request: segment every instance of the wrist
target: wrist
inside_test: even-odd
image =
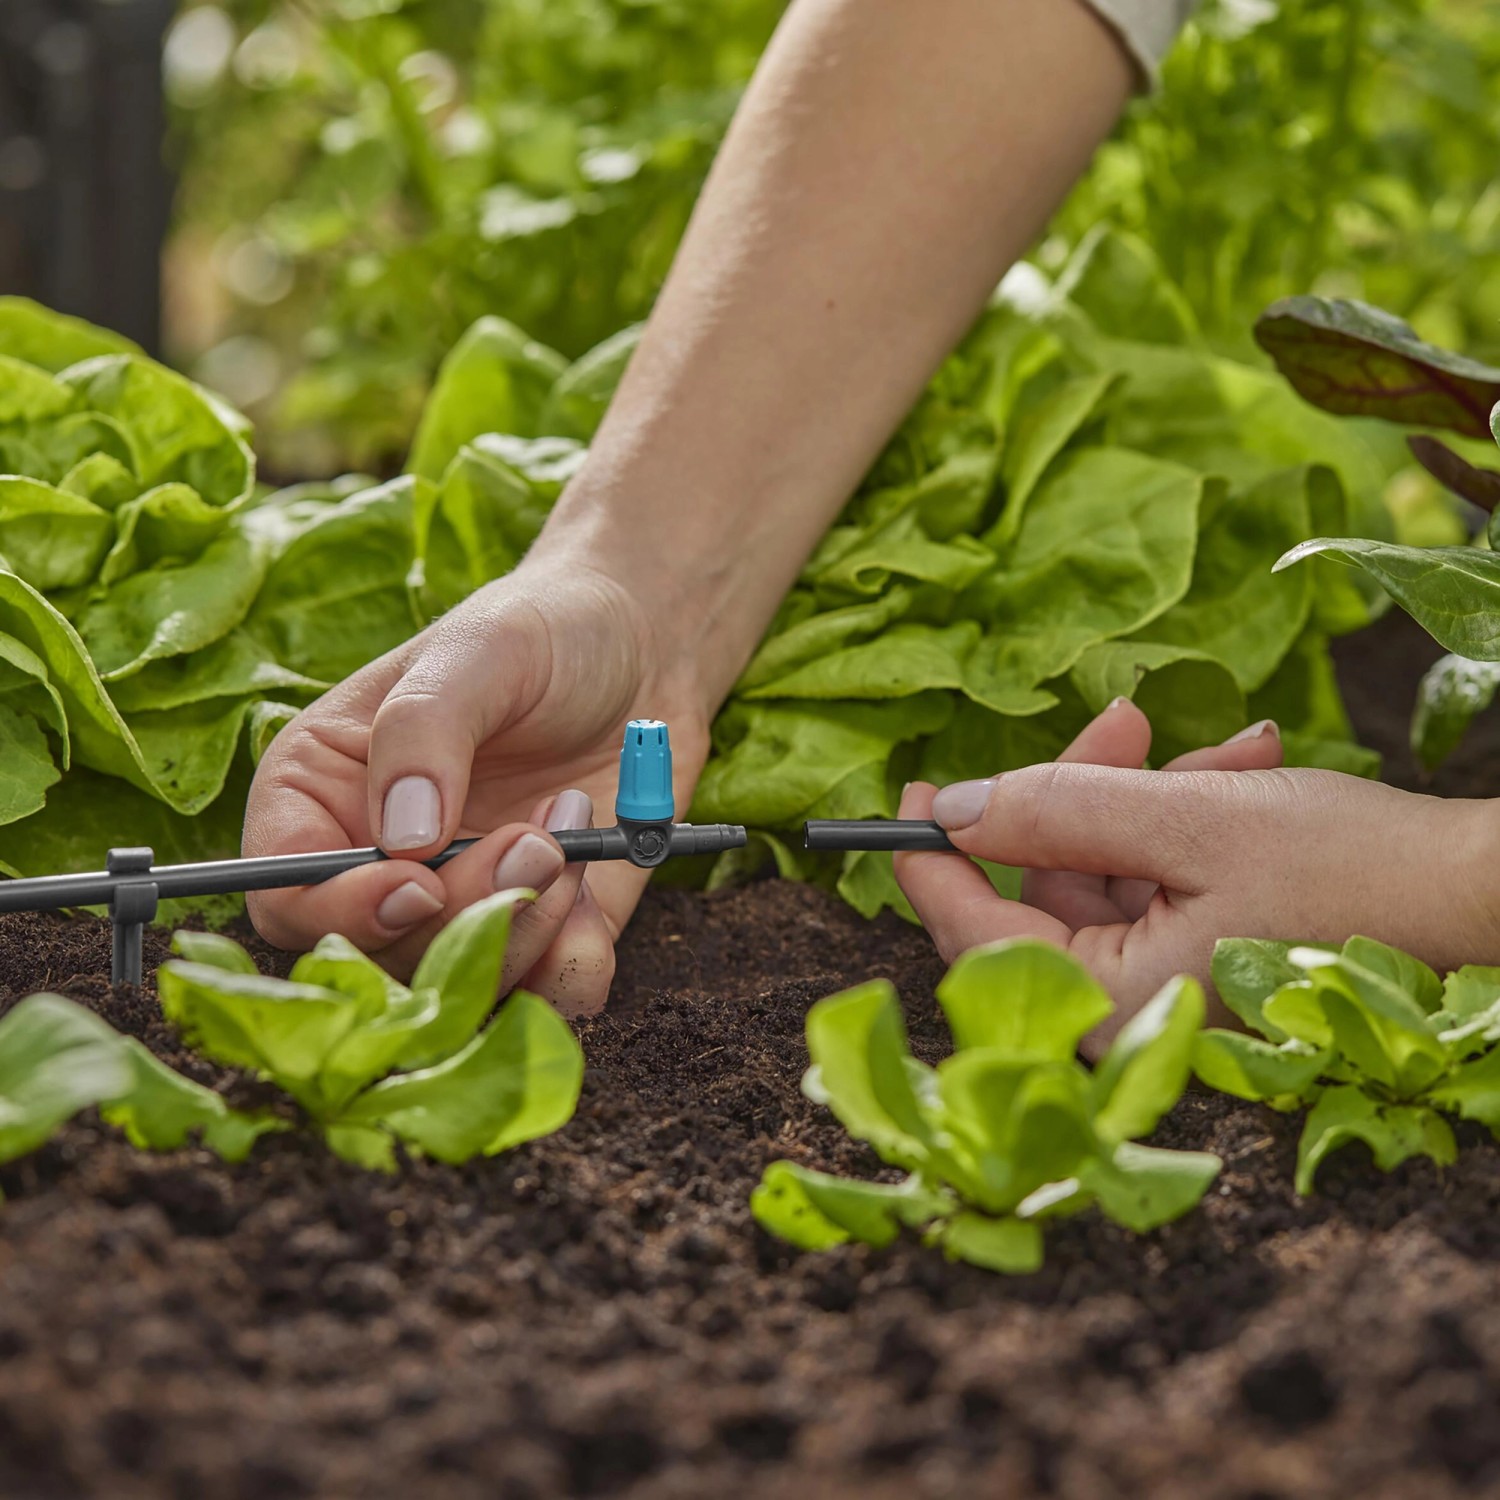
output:
[[[671,560],[651,559],[647,550],[615,536],[606,521],[586,507],[564,512],[562,500],[517,569],[517,582],[536,581],[543,593],[552,594],[558,585],[543,580],[566,580],[567,588],[587,587],[611,622],[610,631],[626,646],[642,691],[642,712],[697,718],[706,725],[717,711],[739,669],[726,665],[724,652],[708,631],[704,610]]]
[[[1434,799],[1431,820],[1432,825],[1427,843],[1436,865],[1431,884],[1446,918],[1443,925],[1443,961],[1449,969],[1467,964],[1500,965],[1500,800]]]
[[[674,702],[687,701],[710,720],[762,637],[768,616],[779,602],[784,586],[746,562],[743,545],[728,546],[703,531],[686,500],[665,501],[659,492],[640,504],[619,485],[593,479],[586,469],[564,492],[526,557],[531,566],[584,572],[617,595],[631,614],[646,670]],[[747,579],[770,597],[767,603],[745,592]]]

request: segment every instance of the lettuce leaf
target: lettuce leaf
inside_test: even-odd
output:
[[[1216,947],[1211,973],[1221,998],[1256,1035],[1203,1030],[1193,1043],[1192,1066],[1202,1083],[1237,1097],[1265,1101],[1280,1109],[1309,1108],[1299,1143],[1296,1191],[1310,1194],[1321,1162],[1345,1144],[1358,1140],[1368,1145],[1378,1168],[1388,1171],[1415,1155],[1426,1155],[1442,1167],[1456,1159],[1457,1145],[1445,1113],[1472,1119],[1500,1133],[1500,970],[1469,966],[1441,978],[1424,962],[1389,946],[1357,935],[1338,948],[1243,939],[1222,940]]]
[[[909,1227],[951,1257],[1010,1275],[1036,1270],[1043,1260],[1042,1220],[1091,1205],[1139,1233],[1185,1214],[1198,1202],[1222,1166],[1216,1156],[1147,1148],[1136,1144],[1176,1102],[1186,1082],[1205,1000],[1196,982],[1183,977],[1169,983],[1121,1032],[1091,1076],[1075,1059],[1077,1043],[1112,1011],[1112,1003],[1077,959],[1040,942],[1013,939],[973,950],[957,962],[939,986],[938,996],[954,1035],[955,1051],[934,1070],[911,1056],[899,1001],[890,984],[878,980],[817,1002],[806,1018],[811,1065],[802,1086],[809,1099],[827,1105],[853,1138],[867,1142],[883,1160],[910,1173],[900,1186],[838,1178],[789,1161],[771,1162],[750,1202],[761,1226],[802,1249],[823,1250],[854,1240],[883,1248]]]
[[[218,1094],[172,1071],[135,1039],[120,1035],[101,1018],[65,997],[41,992],[21,1000],[0,1022],[0,1163],[38,1148],[67,1119],[83,1108],[98,1105],[106,1122],[120,1126],[135,1146],[155,1150],[175,1150],[195,1137],[229,1161],[243,1160],[259,1136],[283,1127],[275,1118],[234,1111]]]
[[[246,421],[213,395],[145,357],[127,341],[17,298],[0,299],[0,472],[0,533],[0,731],[7,747],[0,829],[24,823],[25,834],[0,834],[0,864],[34,873],[98,865],[106,842],[165,843],[186,859],[226,852],[220,818],[191,821],[225,793],[253,704],[264,695],[311,697],[327,681],[288,666],[240,627],[292,533],[279,506],[252,507],[253,467]]]
[[[243,948],[223,936],[181,932],[173,939],[177,956],[159,969],[158,984],[164,1011],[190,1043],[218,1062],[251,1070],[279,1086],[303,1107],[335,1153],[372,1170],[395,1170],[395,1143],[453,1164],[506,1149],[560,1128],[573,1114],[583,1079],[583,1053],[570,1027],[546,1002],[523,992],[515,992],[494,1015],[513,908],[523,892],[498,892],[459,914],[431,945],[409,987],[399,983],[341,936],[327,936],[282,979],[260,975]]]
[[[1180,296],[1142,243],[1101,231],[1041,296],[1007,284],[937,374],[808,562],[720,713],[691,816],[750,825],[753,841],[696,877],[721,884],[774,857],[787,872],[835,886],[864,911],[904,906],[884,856],[810,860],[794,849],[804,817],[891,815],[902,781],[918,774],[947,781],[1054,756],[1094,710],[1123,693],[1153,716],[1161,758],[1221,739],[1255,715],[1277,716],[1290,751],[1301,760],[1368,772],[1372,758],[1351,746],[1326,650],[1328,635],[1368,620],[1380,587],[1344,569],[1270,571],[1289,547],[1364,519],[1405,451],[1376,424],[1345,424],[1309,407],[1275,375],[1207,352]],[[479,321],[445,362],[403,477],[381,485],[354,479],[255,494],[245,422],[215,398],[108,336],[14,300],[0,311],[0,460],[19,477],[0,481],[0,695],[46,737],[50,768],[33,733],[16,727],[20,788],[0,810],[37,827],[40,849],[76,848],[101,775],[189,816],[238,793],[235,768],[307,701],[518,564],[574,472],[638,341],[629,329],[570,365],[499,318]],[[128,794],[112,836],[148,842],[163,820]],[[234,810],[205,822],[198,853],[218,844]],[[32,865],[22,842],[0,839],[0,860]],[[187,826],[165,836],[190,851],[196,837]]]

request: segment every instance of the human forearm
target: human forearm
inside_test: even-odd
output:
[[[1110,31],[1074,0],[798,0],[770,49],[726,142],[649,328],[584,467],[538,543],[539,554],[578,554],[618,575],[649,580],[666,646],[701,663],[699,686],[711,708],[724,696],[798,569],[880,447],[1007,266],[1024,251],[1116,117],[1132,84],[1129,63]]]

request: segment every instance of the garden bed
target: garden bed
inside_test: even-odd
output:
[[[420,1163],[387,1180],[341,1164],[311,1138],[270,1137],[237,1169],[199,1151],[149,1157],[84,1119],[0,1176],[0,1492],[17,1500],[155,1497],[643,1497],[1150,1496],[1237,1500],[1494,1493],[1500,1471],[1500,1151],[1464,1132],[1466,1151],[1446,1174],[1418,1161],[1383,1179],[1353,1147],[1323,1168],[1321,1197],[1304,1204],[1290,1193],[1297,1120],[1191,1092],[1159,1132],[1160,1143],[1219,1151],[1227,1167],[1199,1213],[1143,1239],[1085,1217],[1056,1227],[1041,1274],[1004,1280],[912,1248],[797,1256],[753,1226],[746,1198],[772,1156],[863,1172],[874,1162],[799,1092],[808,1004],[858,979],[890,976],[908,1004],[915,1050],[931,1059],[947,1045],[931,996],[941,969],[922,934],[889,917],[872,926],[821,893],[772,881],[718,896],[653,892],[623,943],[612,1012],[582,1027],[589,1067],[577,1118],[554,1138],[458,1170]],[[73,995],[205,1082],[221,1075],[178,1051],[148,995],[109,992],[106,925],[18,915],[0,920],[0,1006],[43,986]],[[1416,675],[1436,650],[1406,620],[1393,618],[1341,648],[1349,699],[1367,743],[1397,752]],[[1500,793],[1498,742],[1483,724],[1436,784],[1450,794]],[[1411,784],[1410,760],[1392,753],[1391,778]]]

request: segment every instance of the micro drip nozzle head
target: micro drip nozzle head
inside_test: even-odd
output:
[[[617,821],[653,822],[670,823],[674,818],[671,751],[667,726],[662,720],[638,719],[627,723],[622,747],[615,813]]]

